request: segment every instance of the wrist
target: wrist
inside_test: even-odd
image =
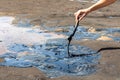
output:
[[[88,13],[92,12],[93,11],[91,7],[87,8]]]
[[[92,10],[90,8],[86,8],[85,10],[87,14],[91,12]]]

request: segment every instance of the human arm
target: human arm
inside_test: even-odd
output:
[[[88,8],[79,10],[76,12],[75,12],[74,16],[75,14],[75,20],[78,21],[79,19],[79,21],[83,19],[87,14],[98,9],[102,8],[111,4],[115,2],[117,0],[99,0],[98,2],[89,7]]]

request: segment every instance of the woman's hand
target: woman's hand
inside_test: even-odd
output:
[[[75,18],[76,23],[79,19],[80,22],[90,11],[89,9],[80,9],[82,10],[78,10],[78,11],[74,13],[75,17]]]
[[[79,19],[79,21],[83,19],[88,13],[96,10],[102,8],[111,4],[115,2],[117,0],[99,0],[99,1],[88,8],[79,10],[78,11],[74,13],[75,17],[75,18],[76,23]]]

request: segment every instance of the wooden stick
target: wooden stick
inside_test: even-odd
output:
[[[71,57],[71,55],[69,51],[69,48],[72,38],[74,35],[76,31],[78,26],[79,26],[79,20],[78,20],[75,25],[75,28],[73,32],[68,38],[68,44],[67,49],[68,53],[68,57]]]

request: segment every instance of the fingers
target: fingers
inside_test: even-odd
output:
[[[76,23],[79,19],[79,15],[76,11],[76,13],[74,13]]]
[[[84,11],[79,10],[79,12],[78,10],[75,14],[74,12],[75,18],[76,23],[78,21],[80,21],[88,14]]]
[[[81,21],[86,15],[86,13],[84,13],[80,16],[79,21]]]

